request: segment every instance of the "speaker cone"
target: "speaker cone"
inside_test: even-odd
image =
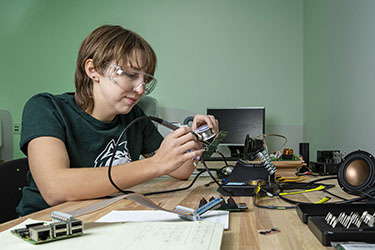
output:
[[[351,153],[346,156],[344,160],[340,165],[338,172],[338,182],[341,188],[346,192],[350,194],[357,195],[363,195],[364,193],[371,194],[375,189],[375,160],[373,156],[367,152],[359,150]]]

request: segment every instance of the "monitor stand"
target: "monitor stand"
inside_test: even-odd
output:
[[[242,159],[243,155],[244,146],[228,146],[230,150],[231,154],[231,157],[229,158],[236,159]]]

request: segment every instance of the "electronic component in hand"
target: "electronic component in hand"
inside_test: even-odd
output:
[[[49,224],[45,224],[44,222],[29,224],[22,228],[11,230],[11,233],[17,236],[30,243],[35,244],[39,244],[73,237],[83,235],[83,223],[79,220],[75,219],[68,222],[54,222]]]
[[[203,158],[206,159],[208,158],[216,151],[217,147],[223,140],[227,135],[229,133],[226,131],[220,131],[219,133],[210,144],[206,146],[205,151],[203,155]]]
[[[239,212],[247,210],[248,208],[246,204],[247,203],[239,203],[237,204],[232,197],[229,197],[225,203],[225,201],[222,197],[222,201],[220,202],[220,206],[215,210],[223,210],[233,212]],[[203,197],[200,201],[199,206],[200,207],[204,206],[207,202],[208,201],[204,198]],[[214,197],[211,197],[209,201],[211,201],[215,199]]]

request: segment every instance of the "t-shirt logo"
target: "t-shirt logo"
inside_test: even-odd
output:
[[[112,157],[114,148],[115,148],[115,141],[113,138],[107,145],[105,149],[98,156],[95,160],[94,165],[94,167],[98,167],[109,166],[111,157]],[[118,145],[113,162],[113,166],[127,163],[132,161],[131,158],[129,151],[127,147],[127,141],[123,141]]]

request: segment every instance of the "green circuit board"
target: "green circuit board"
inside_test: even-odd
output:
[[[29,224],[22,228],[11,230],[11,233],[16,236],[32,244],[39,244],[79,236],[83,235],[83,225],[82,221],[76,219],[68,222],[57,222],[46,224],[44,222]]]
[[[229,133],[226,131],[220,131],[219,133],[210,144],[206,146],[205,151],[203,155],[203,158],[206,159],[208,158],[216,151],[217,147],[223,140],[227,135]]]

